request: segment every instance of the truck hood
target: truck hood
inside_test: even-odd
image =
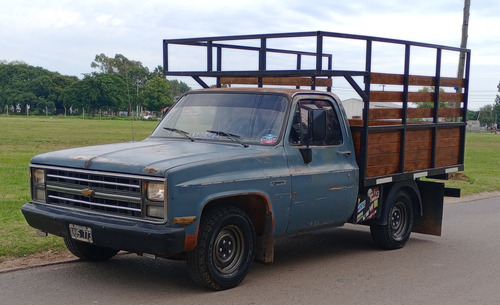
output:
[[[223,159],[244,155],[263,154],[264,146],[258,146],[245,147],[241,145],[217,142],[191,142],[186,140],[170,139],[147,139],[142,141],[93,146],[69,149],[41,154],[32,158],[32,164],[68,167],[80,169],[94,170],[163,177],[166,170],[177,166],[195,162]],[[268,151],[269,147],[264,148]]]

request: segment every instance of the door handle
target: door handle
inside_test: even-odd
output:
[[[340,155],[345,155],[346,157],[350,156],[352,152],[350,151],[337,151],[337,154]]]

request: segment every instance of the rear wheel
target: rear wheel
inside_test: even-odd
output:
[[[371,225],[370,228],[372,238],[379,247],[390,250],[402,248],[409,239],[413,225],[414,220],[412,200],[408,194],[404,191],[400,191],[391,202],[389,206],[385,211],[387,219],[387,223],[384,225]]]
[[[109,259],[116,255],[120,251],[112,249],[98,246],[92,244],[79,241],[73,239],[69,237],[65,237],[64,240],[66,246],[71,253],[81,259],[87,261],[104,261]]]
[[[236,287],[244,279],[247,274],[254,257],[255,241],[255,235],[252,223],[248,216],[244,212],[239,209],[231,207],[224,207],[209,211],[201,220],[197,247],[192,251],[188,252],[186,257],[190,276],[196,282],[215,290],[222,290]]]

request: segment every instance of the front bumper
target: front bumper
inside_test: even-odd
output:
[[[29,202],[22,206],[22,213],[30,226],[48,233],[63,237],[69,236],[69,224],[73,224],[92,228],[93,244],[104,247],[138,253],[144,253],[153,254],[159,256],[167,256],[182,253],[184,248],[185,235],[185,231],[183,227],[171,227],[161,224],[152,224],[88,214],[76,211],[60,209],[53,207],[35,203]]]

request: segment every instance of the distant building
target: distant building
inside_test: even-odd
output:
[[[467,131],[474,132],[480,132],[481,130],[480,121],[478,120],[468,120],[467,123]]]
[[[364,107],[364,103],[361,99],[351,98],[343,101],[342,100],[342,104],[345,110],[348,119],[358,118],[362,118],[362,111]],[[402,108],[401,103],[381,102],[370,102],[370,108],[372,109],[379,108],[377,109],[384,108]]]

